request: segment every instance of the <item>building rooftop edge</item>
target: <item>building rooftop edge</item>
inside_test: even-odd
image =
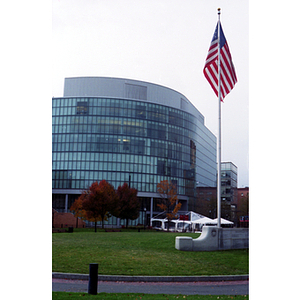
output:
[[[165,86],[161,84],[154,83],[149,81],[135,79],[120,77],[102,76],[76,76],[72,77],[65,77],[65,79],[71,79],[88,78],[97,78],[110,79],[125,80],[144,83],[152,85],[161,87],[167,89],[171,90],[181,95],[185,98],[193,105],[189,99],[183,94],[172,88]],[[59,96],[58,98],[60,98]]]
[[[119,77],[103,76],[75,76],[73,77],[65,77],[65,82],[66,80],[79,79],[94,79],[92,78],[98,79],[102,78],[103,79],[112,79],[128,81],[138,83],[142,83],[150,85],[159,87],[165,89],[169,90],[178,94],[179,95],[180,95],[189,102],[198,113],[202,116],[203,120],[206,118],[204,116],[199,110],[186,96],[180,92],[174,89],[163,85],[143,80],[134,79],[128,78]],[[62,98],[60,97],[53,97],[56,98]]]

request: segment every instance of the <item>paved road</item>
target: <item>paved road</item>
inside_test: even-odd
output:
[[[130,282],[118,281],[114,282],[110,281],[98,281],[98,293],[102,292],[111,293],[137,293],[160,294],[174,294],[197,295],[249,295],[249,283],[247,279],[243,281],[232,281],[210,282],[157,282]],[[82,280],[56,279],[52,278],[52,290],[55,291],[78,292],[83,292],[87,293],[88,289],[88,280]]]

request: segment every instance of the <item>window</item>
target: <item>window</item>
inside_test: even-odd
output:
[[[77,102],[77,109],[76,114],[81,115],[87,115],[88,113],[88,103],[86,102]]]
[[[158,160],[157,165],[157,174],[160,175],[165,175],[165,162],[161,160]]]
[[[135,109],[136,118],[145,119],[146,119],[146,106],[138,104],[136,104],[136,111]]]
[[[182,116],[179,112],[174,110],[170,110],[169,113],[169,124],[180,126],[183,126],[183,121]]]
[[[146,86],[142,86],[129,84],[125,84],[125,97],[128,98],[143,100],[147,100],[147,88]]]
[[[195,141],[190,140],[190,159],[191,167],[194,168],[195,168],[196,162],[196,146],[194,142]]]

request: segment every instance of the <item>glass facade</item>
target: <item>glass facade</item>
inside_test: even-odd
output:
[[[201,146],[198,141],[203,139],[197,132],[198,121],[194,116],[176,109],[160,105],[120,99],[96,98],[53,98],[53,185],[53,189],[85,189],[97,180],[106,179],[116,187],[131,179],[131,185],[139,191],[150,192],[156,192],[156,184],[167,178],[177,183],[178,194],[185,195],[187,191],[187,180],[195,182],[196,152]],[[215,156],[214,149],[212,145],[210,149],[206,149],[206,158],[214,162]],[[213,184],[215,179],[215,171],[212,165],[211,170],[211,178],[207,178],[207,184]]]
[[[216,187],[216,137],[204,126],[204,118],[195,108],[196,114],[188,112],[187,108],[192,105],[182,95],[174,91],[163,87],[148,84],[148,88],[125,83],[123,97],[109,96],[66,96],[52,99],[52,173],[53,207],[59,209],[66,206],[70,207],[72,203],[82,190],[86,189],[95,181],[106,180],[116,188],[126,182],[138,190],[138,195],[145,203],[142,209],[152,210],[150,206],[150,199],[155,204],[157,196],[157,184],[163,180],[168,180],[176,184],[179,199],[186,199],[186,205],[182,206],[184,210],[193,210],[195,206],[195,186]],[[152,91],[152,85],[156,90],[170,93],[169,105],[165,105],[167,100],[149,101]],[[179,94],[179,108],[173,107],[173,97]],[[67,85],[68,93],[71,88],[82,89],[78,82],[71,87]],[[118,87],[113,87],[108,93],[113,93]],[[85,82],[84,88],[89,84]]]

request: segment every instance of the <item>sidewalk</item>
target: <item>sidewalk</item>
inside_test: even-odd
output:
[[[132,293],[155,294],[162,294],[205,295],[249,295],[249,280],[240,280],[238,281],[215,281],[213,282],[209,281],[187,282],[153,282],[105,281],[98,281],[97,288],[97,293]],[[59,279],[52,278],[52,291],[55,292],[61,291],[66,292],[88,293],[88,280]]]
[[[98,275],[98,281],[108,281],[139,282],[204,282],[237,281],[242,281],[249,280],[249,275],[223,275],[201,276],[136,276],[114,275]],[[64,273],[54,272],[52,274],[52,279],[60,279],[81,280],[89,280],[89,274]]]

